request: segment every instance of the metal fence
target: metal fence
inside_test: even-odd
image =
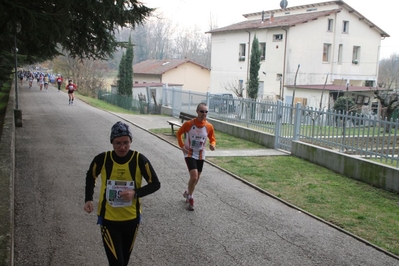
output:
[[[137,99],[135,99],[131,96],[129,97],[120,95],[115,93],[111,93],[107,91],[103,90],[99,90],[97,98],[106,102],[124,109],[134,111],[138,111],[142,114],[160,114],[160,106],[158,106],[152,103],[145,101]]]
[[[295,137],[295,139],[341,152],[366,158],[374,159],[398,167],[399,165],[398,150],[399,146],[398,133],[399,125],[398,121],[384,119],[371,115],[362,115],[351,113],[338,113],[331,110],[314,110],[307,108],[296,107],[301,113],[302,119],[298,133]]]
[[[209,110],[208,117],[245,127],[251,129],[265,132],[276,136],[274,148],[286,150],[290,152],[292,141],[301,141],[336,151],[374,160],[392,165],[399,168],[399,161],[398,152],[399,148],[398,131],[399,124],[397,120],[391,120],[383,119],[374,115],[366,115],[355,113],[341,113],[330,110],[304,107],[300,104],[292,105],[281,102],[257,101],[244,98],[238,98],[229,93],[219,94],[201,93],[172,88],[163,88],[161,104],[172,109],[172,115],[177,117],[181,111],[194,114],[198,104],[202,102],[207,103]],[[147,102],[102,91],[99,91],[98,98],[110,103],[128,110],[139,111],[144,114],[160,114],[160,107]]]
[[[207,103],[209,110],[208,116],[211,118],[232,123],[252,129],[266,132],[276,136],[275,148],[290,151],[292,140],[301,141],[340,152],[371,159],[399,167],[398,148],[399,150],[398,129],[399,125],[398,121],[383,119],[374,115],[366,115],[354,113],[341,113],[330,110],[304,107],[299,104],[293,105],[279,102],[258,101],[234,97],[227,94],[219,95],[178,90],[173,88],[163,88],[163,105],[172,108],[173,115],[178,116],[181,111],[194,114],[198,104],[202,102]]]

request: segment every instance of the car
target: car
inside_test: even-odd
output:
[[[101,100],[106,100],[110,98],[111,96],[112,98],[112,94],[107,92],[103,93],[105,92],[99,92],[98,95],[98,99]]]
[[[208,108],[213,111],[216,112],[234,112],[235,110],[235,105],[234,98],[233,94],[229,93],[219,93],[217,94],[210,94],[209,97],[209,104]]]

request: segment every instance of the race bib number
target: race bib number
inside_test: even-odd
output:
[[[193,136],[191,140],[191,147],[194,149],[201,149],[203,147],[204,143],[204,141],[205,141],[203,137],[199,136]]]
[[[111,180],[107,180],[106,197],[108,203],[113,207],[122,207],[131,206],[132,204],[132,200],[124,200],[120,195],[121,192],[129,189],[132,190],[134,189],[134,181],[125,181]]]

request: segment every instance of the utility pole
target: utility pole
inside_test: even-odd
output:
[[[300,64],[298,64],[298,65],[295,76],[294,80],[294,84],[293,93],[291,106],[290,119],[290,123],[292,123],[293,116],[294,104],[295,97],[296,83],[298,73],[300,66]]]
[[[19,108],[18,87],[18,83],[17,64],[17,51],[18,53],[17,44],[17,33],[19,33],[21,29],[21,25],[19,22],[15,22],[14,25],[14,47],[15,67],[15,75],[14,80],[15,78],[15,97],[16,105],[14,111],[14,122],[16,127],[22,127],[22,113],[20,109]]]

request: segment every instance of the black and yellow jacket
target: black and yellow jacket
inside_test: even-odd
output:
[[[130,150],[126,156],[122,158],[117,156],[115,152],[111,151],[98,154],[93,160],[87,173],[86,177],[85,198],[85,202],[93,200],[93,195],[97,177],[101,174],[101,186],[99,198],[98,212],[98,216],[109,221],[123,221],[139,219],[141,211],[141,207],[140,198],[157,191],[160,187],[160,183],[158,177],[148,159],[143,155],[136,151]],[[107,201],[106,196],[107,180],[119,180],[134,181],[134,187],[136,195],[130,206],[113,208]],[[142,186],[142,178],[146,179],[147,185]]]

